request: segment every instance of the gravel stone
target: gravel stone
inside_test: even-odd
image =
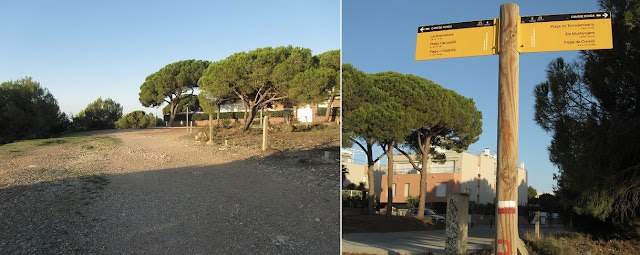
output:
[[[265,152],[259,151],[261,135],[252,133],[248,135],[221,138],[217,145],[210,146],[185,138],[185,129],[152,129],[148,130],[112,130],[89,133],[117,138],[121,143],[103,145],[96,142],[91,150],[67,144],[38,147],[17,157],[0,156],[0,254],[246,254],[336,254],[340,251],[339,194],[339,134],[331,135],[324,133],[271,133],[279,147]],[[326,150],[330,150],[334,160],[323,159]],[[228,139],[231,146],[224,148],[224,139]],[[314,224],[309,224],[308,218],[314,219]]]

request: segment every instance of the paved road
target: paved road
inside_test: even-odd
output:
[[[343,234],[342,241],[342,252],[348,252],[374,254],[423,254],[427,251],[435,253],[442,253],[444,249],[445,230],[435,230],[433,231],[417,231],[405,232],[383,233],[369,233]],[[495,230],[486,226],[478,226],[469,229],[468,246],[468,251],[480,250],[489,247],[493,241]],[[533,228],[522,227],[519,229],[521,237],[526,232],[533,231]],[[541,229],[543,233],[561,230],[563,228],[555,227],[553,228]]]

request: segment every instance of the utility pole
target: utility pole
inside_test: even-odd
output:
[[[519,7],[512,3],[505,3],[500,7],[499,30],[499,72],[498,105],[498,153],[497,188],[496,235],[496,255],[517,255],[518,233],[517,214],[518,139],[518,112],[519,104],[518,100],[519,86],[519,66],[518,39]]]

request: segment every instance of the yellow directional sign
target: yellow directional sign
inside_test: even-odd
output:
[[[518,29],[518,52],[522,53],[529,52],[580,50],[611,49],[613,46],[612,41],[611,18],[610,12],[594,12],[592,13],[582,13],[550,15],[521,17],[521,22]]]
[[[422,26],[418,28],[415,59],[422,60],[463,57],[489,55],[496,54],[495,40],[496,34],[495,20],[484,20],[458,23]]]

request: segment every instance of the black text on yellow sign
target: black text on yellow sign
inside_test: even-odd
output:
[[[437,25],[423,26],[418,28],[415,60],[423,60],[449,58],[488,55],[497,54],[495,45],[496,31],[495,20],[483,20],[477,21]]]
[[[521,17],[521,22],[518,29],[519,33],[518,50],[520,53],[554,51],[583,50],[610,49],[613,47],[612,41],[611,18],[610,12],[595,12],[591,13],[582,13],[536,16]]]

